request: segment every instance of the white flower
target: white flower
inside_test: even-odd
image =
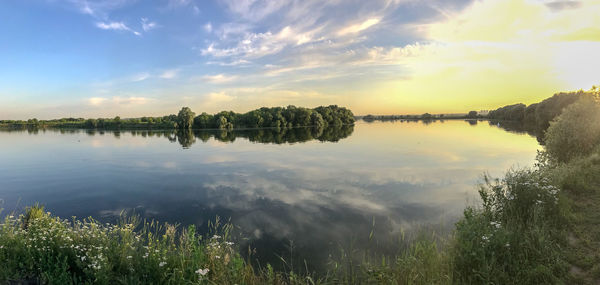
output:
[[[162,267],[168,263],[164,262],[160,262],[159,265],[159,267]]]
[[[233,242],[226,242],[226,244],[230,246],[234,244]]]
[[[127,256],[127,259],[132,259],[132,256]]]
[[[218,239],[222,237],[218,235],[213,235],[212,239]]]
[[[194,272],[202,276],[204,276],[210,271],[207,267],[206,269],[199,269],[196,271]]]
[[[218,256],[215,256],[216,259],[220,259],[221,257],[217,255]]]
[[[495,228],[499,228],[501,227],[501,223],[499,222],[492,221],[491,223],[490,221],[490,225],[497,227]]]
[[[81,259],[81,261],[85,261],[86,257],[87,256],[82,256]]]

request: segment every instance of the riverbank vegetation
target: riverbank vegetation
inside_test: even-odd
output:
[[[591,90],[587,91],[582,90],[571,92],[560,92],[540,102],[527,105],[521,103],[509,105],[490,111],[487,118],[494,120],[498,120],[517,121],[540,130],[544,130],[548,128],[552,120],[559,115],[560,115],[563,109],[583,97],[592,98],[598,95],[599,89],[594,86]]]
[[[66,118],[54,120],[46,120],[30,119],[26,121],[16,120],[0,120],[0,127],[16,129],[35,128],[70,128],[103,129],[113,130],[118,129],[219,129],[250,128],[286,128],[311,126],[320,127],[345,125],[354,124],[354,116],[351,110],[336,105],[322,106],[315,108],[304,108],[290,105],[286,107],[261,108],[244,113],[236,113],[232,111],[224,111],[214,114],[201,113],[197,116],[189,107],[183,107],[177,115],[169,115],[161,117],[147,117],[122,119],[118,116],[114,118],[85,119],[81,118]]]
[[[299,266],[276,272],[270,265],[252,265],[251,257],[243,258],[230,235],[231,226],[216,223],[213,231],[204,235],[197,235],[193,227],[181,229],[168,225],[159,226],[155,223],[139,223],[133,219],[124,219],[117,225],[103,225],[91,219],[64,221],[46,212],[40,207],[28,208],[23,215],[6,217],[0,227],[0,280],[34,280],[52,284],[75,283],[96,283],[101,284],[124,283],[219,284],[556,284],[597,284],[600,278],[600,201],[600,105],[597,93],[581,96],[561,110],[550,122],[544,137],[546,150],[539,152],[535,167],[524,169],[510,169],[501,180],[486,176],[479,187],[480,203],[466,208],[462,219],[457,222],[452,234],[442,237],[427,233],[401,241],[407,244],[398,251],[381,256],[372,256],[369,252],[347,251],[333,257],[325,274],[317,274]]]
[[[375,115],[357,116],[358,119],[361,119],[367,122],[380,121],[416,121],[441,120],[464,119],[485,119],[486,117],[482,112],[474,111],[470,111],[467,113],[445,114],[434,114],[426,113],[419,115]]]

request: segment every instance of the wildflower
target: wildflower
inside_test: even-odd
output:
[[[85,262],[86,256],[82,256],[81,259],[82,263],[84,260]]]
[[[220,259],[221,257],[217,255],[215,257],[216,259]]]
[[[222,237],[218,235],[213,235],[212,239],[218,239]]]
[[[127,256],[127,259],[132,259],[132,256]]]
[[[210,271],[207,267],[206,269],[199,269],[196,271],[194,272],[202,276],[204,276]]]
[[[482,237],[483,242],[484,241],[489,241],[489,237],[488,237],[484,235]]]
[[[506,243],[505,246],[508,247],[511,245],[508,243]]]
[[[234,244],[233,242],[226,242],[226,244],[230,246]]]
[[[491,223],[490,221],[490,225],[497,227],[495,228],[499,228],[501,227],[501,223],[499,222],[492,221]]]
[[[163,261],[164,262],[160,262],[159,265],[159,267],[162,267],[167,264],[167,263]]]

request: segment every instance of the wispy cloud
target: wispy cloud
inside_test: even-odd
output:
[[[146,18],[141,18],[142,29],[146,32],[147,32],[154,29],[158,27],[158,24],[155,22],[150,21]]]
[[[177,77],[178,73],[179,73],[179,69],[169,69],[171,70],[166,70],[158,76],[161,78],[166,79],[172,79],[176,77]]]
[[[217,61],[207,61],[206,63],[211,65],[228,66],[233,66],[248,65],[252,63],[252,62],[249,61],[244,59],[238,59],[240,60],[229,61],[231,62]]]
[[[218,84],[230,82],[236,79],[238,77],[236,76],[230,76],[223,74],[218,74],[214,75],[206,75],[201,77],[201,79],[207,82]]]
[[[142,35],[138,32],[132,29],[122,22],[98,22],[97,21],[96,26],[97,27],[104,30],[109,30],[126,31],[130,32],[138,36]]]
[[[137,1],[135,0],[119,0],[101,1],[79,0],[66,0],[66,3],[72,5],[78,9],[81,13],[93,16],[97,18],[107,18],[107,15],[109,12],[128,5]]]
[[[98,97],[93,97],[87,99],[89,105],[98,107],[104,105],[140,105],[148,103],[151,99],[144,97],[123,97],[115,96],[110,98]]]
[[[211,22],[206,23],[203,27],[204,29],[207,33],[211,33],[213,29]]]
[[[359,32],[363,31],[379,23],[380,19],[376,18],[372,18],[366,20],[359,24],[353,24],[349,26],[345,27],[338,32],[338,35],[343,36],[351,34],[355,34]]]
[[[136,82],[143,81],[149,78],[150,76],[150,74],[145,72],[143,73],[137,74],[132,77],[131,80],[131,81]]]
[[[168,8],[174,9],[178,8],[189,7],[194,15],[199,15],[201,11],[199,7],[191,0],[168,0]]]

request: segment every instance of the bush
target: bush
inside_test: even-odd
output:
[[[568,106],[556,120],[552,122],[545,135],[546,150],[550,156],[560,162],[567,162],[573,158],[588,155],[600,144],[600,104],[596,98],[587,96]]]
[[[561,257],[560,245],[557,241],[561,239],[560,231],[563,220],[559,204],[559,191],[538,171],[521,170],[508,172],[504,180],[491,181],[487,176],[479,191],[482,201],[482,208],[469,207],[465,210],[463,219],[456,224],[455,244],[453,249],[455,282],[461,284],[556,284],[566,273],[566,266]]]
[[[240,256],[228,240],[229,225],[222,226],[217,222],[212,225],[221,233],[203,237],[196,234],[193,226],[179,232],[173,225],[159,225],[155,223],[138,223],[135,218],[123,219],[119,225],[102,224],[92,219],[67,221],[52,216],[41,207],[28,208],[25,214],[18,217],[7,216],[0,226],[0,281],[13,280],[19,282],[30,280],[41,284],[140,284],[144,283],[161,284],[184,284],[195,283],[240,284],[257,283],[253,269]]]

